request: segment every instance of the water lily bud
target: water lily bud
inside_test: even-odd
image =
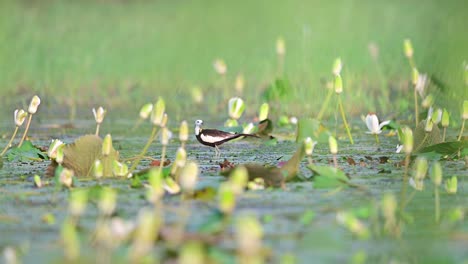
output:
[[[437,124],[441,122],[442,116],[442,109],[438,108],[432,113],[432,118],[431,118],[433,123],[437,125]]]
[[[414,67],[412,69],[412,82],[413,86],[416,86],[418,83],[419,78],[419,74],[418,70]]]
[[[32,97],[32,99],[29,106],[28,111],[31,114],[35,114],[37,112],[38,106],[39,106],[41,102],[40,98],[36,95]]]
[[[164,113],[162,121],[160,125],[160,127],[166,127],[168,121],[168,117],[167,113]]]
[[[442,168],[440,164],[440,162],[436,161],[433,164],[431,171],[431,177],[434,183],[434,185],[439,186],[441,185],[442,179]]]
[[[426,133],[430,133],[432,131],[433,127],[433,125],[432,118],[428,117],[426,120],[425,127],[425,131]]]
[[[80,216],[85,211],[88,199],[88,192],[85,188],[80,190],[76,190],[71,193],[70,197],[69,206],[69,210],[70,214],[76,217]]]
[[[237,166],[230,174],[229,181],[234,192],[234,194],[238,195],[242,193],[246,187],[248,180],[248,173],[247,169],[243,166]]]
[[[336,139],[332,136],[330,135],[328,140],[329,142],[329,148],[331,153],[333,154],[337,154],[338,150],[338,145]]]
[[[448,127],[449,125],[449,121],[450,117],[448,111],[444,108],[442,115],[441,125],[444,127]]]
[[[176,194],[180,192],[181,191],[181,187],[179,185],[174,179],[170,177],[165,177],[164,180],[163,186],[165,190],[171,194]]]
[[[332,71],[335,76],[336,76],[340,75],[342,68],[342,63],[341,58],[336,58],[333,64],[333,68]]]
[[[191,91],[192,98],[195,103],[199,104],[203,102],[203,94],[200,88],[201,87],[195,86],[197,87],[193,87]]]
[[[338,223],[346,227],[348,230],[362,239],[366,239],[369,237],[370,233],[368,229],[356,216],[351,213],[347,212],[338,212],[336,216],[336,219]]]
[[[182,264],[202,264],[207,263],[205,256],[204,248],[200,242],[193,241],[189,241],[182,246],[177,263]]]
[[[160,169],[158,168],[151,168],[149,172],[148,180],[150,186],[147,192],[147,200],[153,203],[153,204],[160,200],[160,198],[164,195],[163,180],[163,175]]]
[[[96,178],[100,178],[103,177],[104,172],[104,168],[103,163],[99,160],[95,160],[93,168],[94,175]]]
[[[424,179],[427,173],[428,167],[428,163],[426,158],[422,157],[418,157],[415,162],[416,170],[415,168],[415,173],[414,175],[415,179]]]
[[[141,119],[146,119],[150,116],[153,109],[153,104],[149,103],[147,103],[141,107],[139,115]]]
[[[39,175],[34,175],[34,179],[33,177],[34,182],[34,186],[38,188],[41,188],[42,187],[42,183],[41,179]]]
[[[228,106],[229,116],[233,119],[239,119],[243,113],[244,109],[245,111],[245,106],[244,102],[241,98],[237,97],[234,97],[229,100]]]
[[[445,186],[447,193],[452,194],[458,193],[457,192],[457,178],[456,176],[452,176],[451,178],[446,180],[445,182]]]
[[[254,133],[253,132],[255,128],[254,124],[252,123],[250,123],[246,125],[243,129],[243,133],[248,134]]]
[[[151,116],[151,122],[156,126],[160,126],[163,120],[165,111],[165,102],[163,98],[159,97],[154,107],[153,108]]]
[[[112,147],[112,138],[110,134],[107,134],[104,138],[102,145],[102,154],[103,156],[107,156],[111,153]]]
[[[26,112],[22,109],[16,109],[14,112],[14,117],[15,125],[18,127],[20,127],[24,122],[28,114],[27,112]]]
[[[59,179],[60,183],[64,186],[68,188],[72,187],[73,181],[74,171],[66,168],[63,168],[61,172],[60,171]]]
[[[185,149],[181,147],[179,147],[176,153],[176,156],[174,164],[178,167],[184,167],[186,163],[187,154]]]
[[[50,159],[55,159],[57,155],[57,149],[64,144],[61,140],[56,139],[52,141],[49,147],[47,154],[48,155]]]
[[[417,78],[417,83],[416,81],[415,88],[416,90],[421,97],[424,97],[424,93],[429,81],[428,81],[429,79],[427,74],[419,74],[418,72],[417,76],[415,75],[414,74],[413,78]]]
[[[172,136],[172,134],[168,128],[167,127],[163,127],[161,131],[161,138],[160,138],[162,146],[167,146]]]
[[[102,214],[108,216],[112,215],[114,211],[116,206],[117,194],[115,190],[111,188],[107,187],[103,187],[100,193],[100,199],[98,202],[98,207]]]
[[[186,192],[193,192],[197,182],[199,170],[198,169],[198,165],[194,162],[189,162],[182,168],[180,176],[180,184],[182,189]]]
[[[430,95],[427,95],[424,99],[421,104],[423,108],[428,108],[432,106],[434,102],[434,98],[432,94],[428,94]]]
[[[396,199],[394,195],[390,193],[385,193],[382,199],[382,212],[386,220],[392,219],[395,217],[395,213],[397,208],[397,203]]]
[[[304,144],[305,152],[307,156],[311,156],[313,152],[314,148],[317,143],[317,142],[312,140],[311,137],[307,137],[304,141]]]
[[[241,215],[235,223],[235,235],[239,250],[242,255],[253,256],[257,255],[261,251],[262,247],[263,229],[260,223],[255,217],[247,215]]]
[[[269,110],[269,104],[267,103],[263,103],[260,107],[259,114],[259,118],[258,116],[259,121],[262,121],[268,118]]]
[[[102,123],[106,113],[106,110],[102,107],[100,106],[97,110],[94,108],[92,109],[96,123],[99,124],[101,124]]]
[[[238,93],[242,93],[243,89],[244,89],[245,81],[244,76],[242,74],[238,74],[236,77],[235,84],[235,88]]]
[[[250,190],[261,190],[265,189],[265,182],[263,178],[255,178],[253,181],[249,181],[247,184],[247,188]]]
[[[413,148],[413,135],[412,130],[408,127],[404,127],[402,130],[402,135],[403,149],[406,154],[410,154],[412,152]]]
[[[218,193],[218,206],[220,210],[221,211],[226,214],[230,214],[232,213],[234,209],[236,204],[235,195],[234,191],[230,182],[224,182],[219,186]]]
[[[283,38],[282,37],[278,37],[280,38],[277,38],[276,43],[276,52],[278,56],[283,56],[285,53],[285,42]]]
[[[369,132],[366,133],[376,134],[380,134],[382,132],[380,127],[379,125],[379,121],[377,115],[372,113],[368,113],[370,114],[367,114],[365,119],[366,125],[369,131]]]
[[[227,70],[227,67],[225,63],[222,59],[216,59],[213,64],[215,70],[219,75],[223,75],[226,74]]]
[[[55,152],[55,160],[58,164],[62,164],[64,159],[64,146],[66,145],[62,144],[58,146]]]
[[[463,113],[462,117],[465,121],[466,120],[468,119],[468,100],[464,100],[463,105]]]
[[[182,142],[186,142],[188,140],[189,134],[188,124],[186,120],[182,121],[180,126],[179,133],[179,140]]]
[[[224,124],[225,127],[235,127],[239,126],[239,125],[236,119],[227,119],[225,123]]]
[[[119,162],[116,160],[114,160],[113,163],[113,172],[114,176],[120,176],[122,177],[127,175],[128,173],[128,166],[124,163]]]
[[[412,44],[410,39],[405,39],[404,42],[404,52],[406,57],[408,58],[412,58],[413,56],[413,49]]]
[[[335,78],[334,86],[335,90],[336,93],[338,94],[342,93],[343,89],[343,85],[341,76],[340,75],[336,75]]]

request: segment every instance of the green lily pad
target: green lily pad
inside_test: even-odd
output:
[[[40,150],[39,148],[35,146],[28,140],[24,141],[21,147],[15,147],[10,149],[7,153],[7,160],[10,161],[21,161],[42,160],[47,159],[47,155]]]
[[[468,153],[468,140],[463,140],[461,141],[454,141],[441,143],[428,146],[418,150],[416,154],[425,156],[431,158],[438,159],[442,157],[446,157],[457,156],[460,152],[461,157],[465,157]]]
[[[318,166],[313,164],[308,166],[309,169],[315,173],[314,180],[314,187],[319,189],[326,188],[347,187],[349,179],[347,177],[344,172],[339,169],[333,167],[327,166]]]

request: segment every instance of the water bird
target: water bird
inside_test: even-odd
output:
[[[254,137],[258,138],[258,136],[252,134],[238,133],[228,132],[215,129],[202,129],[203,120],[195,120],[195,135],[198,141],[202,144],[207,146],[214,147],[216,152],[216,156],[219,156],[220,152],[218,146],[224,143],[235,139],[241,137]]]

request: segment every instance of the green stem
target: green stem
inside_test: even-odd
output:
[[[443,134],[443,140],[441,141],[445,142],[446,134],[446,127],[444,127]]]
[[[380,143],[379,139],[378,134],[374,134],[375,138],[377,144],[381,144]]]
[[[166,149],[166,146],[164,145],[163,144],[162,149],[160,164],[160,169],[162,172],[162,168],[165,160]]]
[[[350,140],[351,144],[355,144],[354,143],[352,136],[350,132],[349,126],[348,126],[346,118],[342,104],[341,97],[342,96],[338,95],[338,103],[342,117],[347,133]]]
[[[439,193],[438,186],[435,186],[434,193],[435,191],[435,219],[436,223],[439,223],[440,217],[440,204]]]
[[[127,175],[127,176],[134,171],[137,166],[143,157],[146,153],[149,147],[153,141],[156,135],[157,130],[157,126],[153,126],[153,128],[150,136],[147,142],[142,151],[136,158],[132,164]]]
[[[405,160],[405,169],[403,177],[403,180],[400,201],[400,209],[402,213],[404,210],[406,195],[408,172],[409,163],[410,159],[410,154],[407,154]]]
[[[317,117],[318,121],[322,121],[321,120],[328,106],[334,91],[332,90],[334,89],[329,89],[329,91],[325,100],[319,113]]]
[[[415,149],[415,151],[419,150],[420,147],[424,146],[424,144],[428,137],[429,133],[427,132],[426,132],[424,137],[422,141]]]
[[[414,87],[414,95],[415,111],[415,116],[416,128],[419,123],[419,121],[418,112],[419,112],[417,93],[416,87]]]
[[[25,139],[29,129],[32,118],[32,114],[30,114],[28,120],[27,125],[26,123],[26,128],[24,132],[23,136],[18,146],[19,147],[21,147]]]
[[[12,136],[8,143],[3,150],[0,155],[1,158],[6,152],[9,148],[13,141],[16,136],[17,132],[19,128],[17,125]]]
[[[463,119],[462,125],[459,136],[458,137],[457,141],[460,141],[463,134],[465,123],[465,119]]]
[[[99,136],[100,125],[101,124],[97,123],[95,134],[97,136]]]

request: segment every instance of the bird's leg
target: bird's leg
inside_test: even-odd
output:
[[[216,144],[215,146],[216,158],[219,158],[220,156],[220,151],[218,147],[217,146]]]

